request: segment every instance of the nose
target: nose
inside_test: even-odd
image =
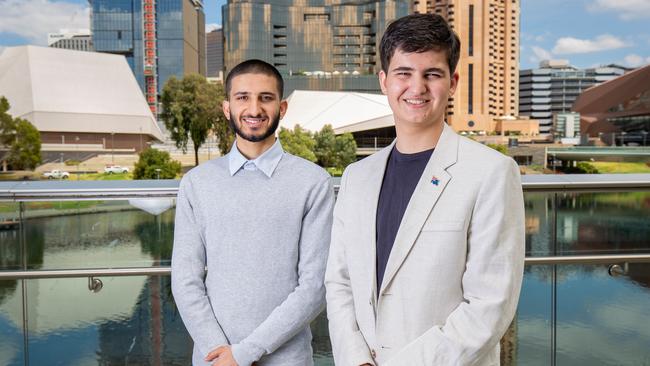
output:
[[[248,109],[248,113],[252,116],[257,116],[261,114],[261,104],[257,98],[251,98],[250,105],[249,103]]]
[[[415,77],[411,80],[410,90],[413,94],[418,95],[425,94],[427,91],[427,86],[425,78]]]

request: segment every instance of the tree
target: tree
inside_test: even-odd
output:
[[[41,141],[39,132],[29,121],[18,118],[14,119],[8,112],[10,105],[8,101],[5,97],[0,97],[0,142],[9,149],[3,158],[14,170],[34,170],[41,162]]]
[[[197,74],[190,74],[179,80],[172,76],[165,84],[161,98],[162,104],[162,110],[161,117],[177,146],[185,152],[190,139],[194,145],[195,165],[198,165],[198,151],[200,147],[206,140],[211,130],[217,135],[221,152],[226,153],[232,141],[231,132],[229,132],[228,122],[223,113],[221,105],[225,97],[223,87],[208,83],[205,77]]]
[[[139,159],[134,168],[133,175],[134,179],[174,179],[181,172],[181,166],[180,162],[172,160],[169,153],[165,151],[161,151],[150,147],[141,152],[139,155]]]
[[[357,147],[356,142],[352,134],[348,132],[337,136],[336,137],[336,168],[343,169],[350,164],[356,161],[356,157]]]
[[[322,167],[335,167],[342,170],[348,165],[356,160],[356,151],[357,147],[352,133],[346,133],[336,136],[331,125],[327,124],[319,132],[315,133],[314,137],[316,144],[314,151],[319,163]]]
[[[333,167],[337,165],[336,148],[336,136],[331,125],[327,124],[319,131],[314,134],[314,139],[316,143],[314,150],[315,155],[318,160],[318,164],[323,167]]]
[[[495,150],[500,152],[505,155],[509,154],[508,153],[508,149],[505,145],[497,144],[487,144],[487,146]]]
[[[279,138],[284,150],[292,154],[303,158],[312,162],[317,162],[318,159],[314,153],[314,150],[316,143],[310,132],[295,124],[294,130],[290,130],[285,128],[280,128]]]

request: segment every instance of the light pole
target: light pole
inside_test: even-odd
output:
[[[643,146],[646,146],[646,138],[648,134],[648,131],[642,130],[641,133],[643,136]]]
[[[111,139],[112,137],[111,144],[111,153],[112,163],[114,166],[114,136],[115,132],[112,131],[111,134]]]
[[[155,170],[157,174],[157,178],[159,181],[160,177],[160,173],[161,169],[160,168],[156,168]]]
[[[75,136],[75,142],[76,158],[77,162],[76,166],[77,176],[77,180],[79,180],[79,172],[80,158],[78,149],[78,145],[79,137],[77,136]]]
[[[621,133],[621,146],[625,146],[625,143],[624,138],[626,134],[625,130],[624,132],[623,130]]]

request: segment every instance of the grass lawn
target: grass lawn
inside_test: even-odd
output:
[[[615,162],[590,162],[590,164],[597,168],[598,172],[604,174],[613,174],[636,173],[650,173],[650,167],[646,163],[640,162],[621,162],[623,163]]]
[[[130,173],[110,174],[105,173],[85,174],[80,174],[78,180],[132,180],[134,176]],[[77,180],[77,174],[71,174],[70,180]]]

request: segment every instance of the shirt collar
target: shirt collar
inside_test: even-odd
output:
[[[284,151],[278,138],[270,148],[257,158],[252,160],[247,159],[239,150],[235,141],[228,155],[229,161],[229,171],[231,176],[234,176],[247,162],[251,162],[268,177],[270,178],[280,161],[284,152]]]

